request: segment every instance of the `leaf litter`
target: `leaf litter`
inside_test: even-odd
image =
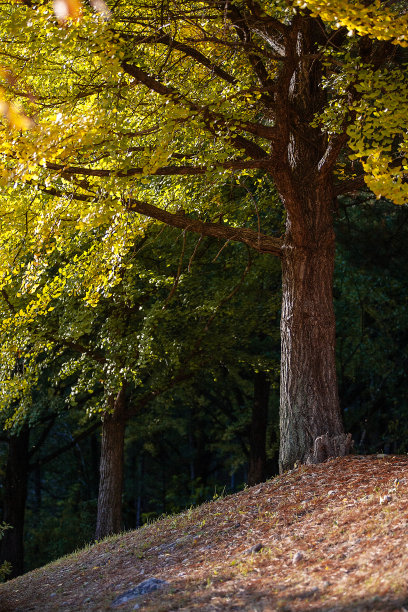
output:
[[[150,525],[105,540],[6,583],[0,586],[0,611],[5,612],[97,612],[112,610],[112,602],[147,579],[153,578],[168,582],[166,589],[145,594],[114,609],[125,612],[137,609],[146,612],[194,611],[213,612],[221,611],[286,612],[310,610],[316,612],[360,612],[371,611],[408,612],[408,456],[373,456],[335,458],[323,464],[299,467],[262,484],[173,516],[166,517]]]

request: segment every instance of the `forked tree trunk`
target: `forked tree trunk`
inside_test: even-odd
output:
[[[23,426],[18,435],[10,436],[3,495],[3,521],[12,527],[5,532],[0,544],[0,565],[5,561],[10,561],[12,568],[10,579],[24,573],[24,544],[23,540],[24,530],[24,522],[29,463],[28,459],[29,439],[29,430],[28,426]]]
[[[124,442],[126,421],[125,414],[125,385],[123,385],[117,396],[109,396],[109,402],[110,410],[105,413],[102,423],[102,432],[99,489],[98,497],[97,520],[95,539],[99,540],[112,534],[122,531],[122,497],[124,453]]]
[[[266,474],[266,436],[270,382],[265,372],[257,372],[254,376],[254,396],[251,419],[250,440],[250,451],[248,477],[248,485],[252,486],[265,480]]]
[[[338,397],[335,354],[335,320],[332,295],[335,247],[332,214],[331,184],[317,186],[314,190],[304,184],[299,192],[297,202],[291,202],[288,208],[287,229],[282,264],[283,301],[281,323],[281,389],[280,412],[281,445],[280,450],[280,470],[284,471],[293,467],[295,463],[320,463],[333,456],[347,455],[351,447],[351,436],[344,433]]]

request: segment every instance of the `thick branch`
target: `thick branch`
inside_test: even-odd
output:
[[[147,170],[142,167],[131,168],[125,171],[104,169],[96,169],[74,166],[68,166],[51,162],[47,162],[46,167],[50,170],[61,171],[61,176],[84,175],[82,176],[105,177],[117,176],[120,177],[129,177],[137,175],[141,175]],[[188,166],[190,165],[181,166],[171,165],[158,168],[149,174],[165,176],[186,176],[203,175],[211,169],[204,166]],[[229,162],[220,163],[220,164],[215,163],[214,167],[220,166],[224,169],[231,170],[256,169],[267,169],[270,164],[270,160],[266,158],[251,160],[240,160]]]
[[[15,314],[16,310],[14,306],[11,302],[8,295],[7,291],[3,288],[1,291],[1,294],[6,302],[9,309],[12,314]]]
[[[65,193],[61,191],[54,188],[45,188],[41,190],[45,194],[57,197],[62,197],[67,196],[74,200],[78,201],[89,202],[94,201],[95,198],[88,195],[83,194],[69,193]]]
[[[44,338],[51,340],[55,343],[79,353],[84,354],[91,358],[98,363],[105,364],[107,360],[105,355],[101,352],[95,350],[80,343],[76,341],[72,341],[67,339],[59,338],[58,336],[46,333]],[[55,192],[51,195],[57,195]]]
[[[203,235],[225,240],[241,242],[262,253],[269,253],[277,256],[281,256],[282,243],[282,239],[262,234],[248,228],[236,228],[229,226],[200,221],[179,213],[171,213],[155,206],[141,201],[131,199],[128,202],[127,209],[155,219],[168,225]]]
[[[200,221],[179,213],[171,213],[148,203],[133,199],[126,199],[126,209],[151,218],[164,223],[170,226],[179,228],[202,235],[224,240],[241,242],[261,253],[268,253],[280,257],[283,243],[282,239],[264,234],[250,229],[241,227],[235,228],[230,226]],[[57,197],[68,196],[81,201],[87,201],[91,202],[94,198],[90,196],[70,194],[54,189],[45,189],[44,192]],[[72,345],[71,348],[78,350],[80,348]],[[68,341],[63,342],[68,346]],[[96,359],[96,356],[90,355]]]
[[[211,223],[192,218],[180,213],[171,213],[158,207],[139,200],[129,199],[126,202],[126,210],[135,212],[170,226],[175,227],[206,236],[210,236],[222,240],[231,240],[234,242],[242,242],[260,253],[268,253],[280,257],[283,243],[281,238],[277,238],[260,233],[245,227],[233,227],[216,223]],[[66,193],[54,189],[43,189],[44,193],[58,197],[68,196],[75,200],[79,200],[82,202],[91,202],[95,199],[90,196],[72,193]],[[85,352],[84,347],[75,346],[67,340],[61,340],[66,346],[80,351]],[[103,355],[90,354],[88,350],[91,357],[103,363]]]
[[[123,61],[122,63],[122,67],[126,73],[133,77],[137,82],[141,83],[147,87],[151,90],[154,91],[160,95],[177,99],[183,99],[183,96],[176,90],[172,88],[165,85],[150,75],[139,67],[133,64]]]
[[[252,13],[247,19],[249,25],[258,30],[262,27],[266,31],[267,31],[270,37],[275,37],[277,32],[280,35],[281,39],[285,39],[288,31],[288,26],[271,16],[266,16],[258,2],[255,0],[247,0],[248,5]]]
[[[64,346],[82,354],[85,354],[90,357],[98,363],[105,364],[107,360],[105,356],[101,353],[83,345],[77,342],[67,340],[59,338],[55,340]]]
[[[344,133],[334,136],[329,143],[327,148],[323,156],[319,162],[318,167],[319,172],[324,174],[330,172],[337,161],[339,155],[343,146],[347,143],[348,137],[344,130]]]
[[[356,191],[360,191],[366,187],[365,182],[365,178],[364,174],[359,176],[339,183],[334,186],[334,194],[336,197],[341,195],[345,195],[349,193],[352,193]]]
[[[229,18],[237,30],[242,43],[248,43],[249,39],[248,32],[254,32],[266,42],[281,59],[285,56],[285,49],[284,45],[288,32],[288,27],[277,19],[271,16],[267,16],[258,3],[253,0],[247,0],[247,6],[251,10],[243,15],[232,3],[224,2],[220,2],[220,8],[224,13],[227,12]],[[254,54],[253,58],[249,58],[251,63],[255,60],[260,57]]]

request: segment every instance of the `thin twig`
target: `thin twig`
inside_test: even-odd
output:
[[[221,248],[218,252],[215,257],[212,261],[212,263],[216,262],[216,261],[221,253],[224,249],[230,242],[230,239],[228,239]]]
[[[163,310],[166,309],[168,303],[173,296],[177,288],[179,281],[185,252],[186,242],[186,229],[182,231],[183,239],[183,243],[176,275],[173,286],[162,308]]]
[[[3,288],[1,291],[1,295],[2,295],[11,313],[14,314],[16,313],[16,309],[12,303],[11,302],[8,295],[7,291]]]
[[[258,247],[260,244],[261,228],[259,212],[258,206],[254,196],[245,183],[240,181],[240,185],[246,190],[254,206],[256,213],[257,217],[258,233]]]
[[[189,260],[188,267],[188,272],[192,271],[191,270],[191,265],[196,254],[199,246],[203,238],[203,234],[202,236],[201,234],[196,244],[193,252]]]

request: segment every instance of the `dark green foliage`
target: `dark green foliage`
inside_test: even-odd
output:
[[[0,565],[0,582],[3,582],[6,577],[10,574],[11,570],[11,566],[9,562],[5,561]],[[3,522],[0,526],[0,540],[1,540],[6,530],[10,529],[10,526]]]
[[[96,308],[86,307],[78,293],[61,295],[51,313],[41,317],[38,337],[54,341],[53,352],[45,354],[41,377],[32,394],[33,402],[30,414],[58,415],[42,444],[32,456],[26,519],[26,569],[32,568],[82,545],[93,538],[97,492],[99,433],[94,433],[51,461],[47,460],[89,426],[88,413],[97,413],[105,409],[104,386],[114,386],[119,375],[125,371],[131,382],[128,401],[129,410],[135,414],[128,424],[125,459],[124,527],[133,527],[167,512],[173,512],[245,485],[247,470],[250,414],[253,397],[253,371],[259,368],[267,372],[275,389],[278,384],[279,340],[277,326],[280,301],[280,263],[250,253],[243,245],[221,244],[212,239],[201,239],[169,229],[153,228],[146,237],[138,242],[130,256],[132,268],[124,269],[122,282],[114,287],[110,298],[102,298]],[[276,452],[277,392],[271,401],[271,460]],[[45,426],[32,420],[31,446],[42,439]],[[53,266],[61,265],[64,255],[58,254]],[[150,394],[149,403],[141,401]],[[243,205],[242,215],[248,214]]]
[[[87,500],[87,493],[80,484],[71,481],[69,489],[66,493],[56,491],[56,495],[51,496],[50,492],[44,494],[44,503],[40,509],[33,508],[29,502],[26,519],[25,569],[28,571],[45,564],[51,560],[58,558],[89,543],[92,539],[95,527],[96,505],[96,499]],[[48,483],[44,483],[46,488]]]
[[[339,384],[341,399],[348,430],[353,432],[356,452],[383,452],[402,453],[408,451],[407,436],[408,432],[407,365],[408,318],[407,295],[408,261],[406,255],[406,246],[408,239],[408,211],[406,207],[398,207],[385,201],[375,203],[367,196],[361,196],[361,201],[343,200],[337,224],[338,250],[335,290]]]
[[[79,428],[77,423],[81,416],[77,410],[67,415],[63,413],[58,417],[43,444],[39,448],[37,442],[44,428],[38,427],[31,431],[32,449],[36,447],[36,452],[32,453],[28,486],[25,525],[25,569],[29,570],[67,553],[91,541],[95,523],[98,476],[98,432],[92,432],[85,438],[75,443],[76,437],[87,427]],[[65,448],[69,449],[61,454],[57,453]]]
[[[164,395],[152,405],[148,418],[137,417],[128,425],[125,497],[125,521],[127,527],[137,526],[164,513],[172,513],[212,498],[222,492],[229,493],[242,488],[247,480],[249,445],[249,426],[251,407],[253,399],[253,381],[242,377],[224,367],[212,375],[202,373],[200,377],[169,394]],[[269,456],[268,475],[271,476],[277,472],[272,460],[277,456],[278,397],[275,391],[271,399],[268,438]]]

